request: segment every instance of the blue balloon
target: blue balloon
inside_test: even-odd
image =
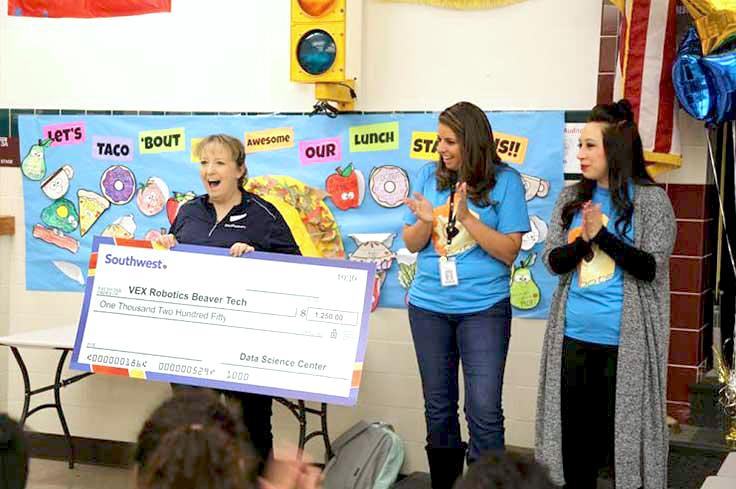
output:
[[[713,122],[718,123],[736,119],[736,51],[723,54],[707,56],[702,59],[708,77],[714,88],[715,98],[714,96],[715,108],[712,118]]]
[[[695,29],[691,28],[686,34],[682,41],[678,50],[678,54],[673,65],[672,76],[675,93],[682,108],[690,115],[699,120],[706,120],[713,109],[714,104],[711,95],[711,89],[708,84],[705,73],[700,63],[702,56],[701,44]]]
[[[677,57],[673,65],[672,75],[674,89],[681,106],[685,111],[696,119],[703,120],[710,124],[717,124],[724,121],[736,119],[736,51],[715,55],[703,56],[699,37],[695,28],[690,28],[680,45]]]

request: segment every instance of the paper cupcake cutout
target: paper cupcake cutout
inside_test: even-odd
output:
[[[103,230],[102,236],[125,239],[133,239],[135,234],[136,226],[137,228],[133,215],[128,214],[117,219]]]

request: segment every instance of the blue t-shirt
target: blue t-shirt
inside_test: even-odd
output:
[[[430,242],[418,254],[416,275],[409,291],[409,302],[415,306],[435,312],[456,313],[469,313],[485,310],[509,296],[510,271],[508,266],[485,252],[472,237],[460,222],[456,221],[458,233],[453,239],[450,246],[446,246],[446,231],[449,209],[449,189],[439,192],[437,188],[434,163],[423,166],[413,181],[413,191],[420,192],[434,207],[433,229]],[[503,165],[498,171],[496,184],[490,193],[492,204],[486,207],[478,207],[468,198],[468,208],[483,224],[504,234],[529,232],[530,227],[522,181],[518,172]],[[442,287],[439,274],[439,256],[444,255],[455,258],[459,285]],[[410,225],[416,223],[416,218],[407,206],[404,223]]]
[[[592,343],[618,346],[623,298],[623,273],[621,267],[616,264],[613,259],[593,244],[592,253],[578,264],[573,274],[566,306],[566,314],[565,335],[575,339]],[[607,230],[622,239],[615,225],[618,216],[613,206],[609,190],[597,187],[593,193],[592,202],[601,205],[604,224]],[[581,233],[582,215],[579,211],[572,220],[567,242],[573,241]],[[629,244],[633,243],[634,230],[632,220],[631,225],[627,230],[624,240]]]

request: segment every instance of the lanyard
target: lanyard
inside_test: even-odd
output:
[[[454,213],[454,202],[455,190],[456,184],[455,186],[454,181],[451,185],[450,192],[449,204],[448,219],[446,230],[447,238],[447,246],[449,247],[453,238],[459,233],[459,231],[456,226],[456,217]]]

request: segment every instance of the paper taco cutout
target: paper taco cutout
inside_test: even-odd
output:
[[[345,252],[338,226],[332,213],[324,201],[326,195],[323,191],[307,185],[293,177],[268,175],[250,178],[245,186],[246,190],[260,196],[275,206],[283,216],[304,256],[309,256],[331,258],[345,258]]]

